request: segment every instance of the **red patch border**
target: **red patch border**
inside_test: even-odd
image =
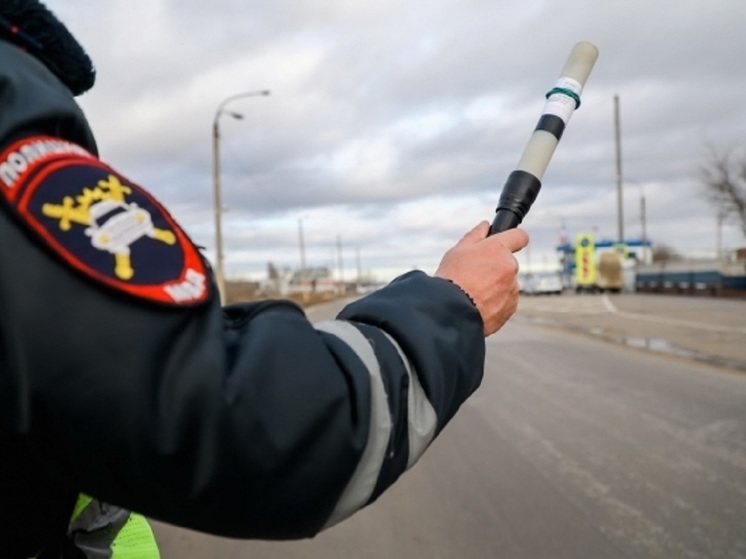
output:
[[[0,185],[5,197],[15,209],[21,218],[52,251],[73,268],[84,275],[111,288],[128,294],[137,298],[165,305],[182,307],[202,304],[211,298],[211,283],[205,263],[195,245],[167,211],[151,194],[75,144],[51,137],[35,136],[15,143],[3,152],[0,162],[6,161],[10,154],[28,144],[40,141],[58,141],[62,144],[70,144],[71,150],[67,152],[52,153],[40,157],[30,163],[14,182],[13,189]],[[59,243],[28,209],[28,203],[41,184],[54,173],[65,167],[81,164],[99,169],[118,178],[129,187],[148,200],[160,213],[176,236],[178,244],[184,255],[184,262],[179,278],[163,283],[144,286],[136,286],[104,275],[84,263],[65,247]],[[188,283],[187,278],[191,271],[204,276],[204,287],[201,295],[191,299],[177,301],[166,289]]]

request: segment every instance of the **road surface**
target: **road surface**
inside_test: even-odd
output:
[[[637,309],[633,300],[613,299],[615,312],[599,297],[572,302],[572,298],[526,301],[516,318],[488,342],[487,372],[482,386],[415,467],[374,505],[314,539],[295,542],[246,542],[212,537],[155,523],[163,558],[365,559],[510,558],[746,558],[746,374],[733,368],[612,343],[597,334],[610,326],[580,321],[589,328],[556,329],[535,324],[542,315],[555,327],[560,314],[577,317],[577,313],[556,308],[582,308],[585,315],[606,321],[609,313],[646,314],[664,320],[653,321],[619,315],[610,323],[631,338],[636,328],[655,326],[656,339],[700,336],[672,320],[730,326],[734,330],[720,333],[731,343],[746,349],[744,307],[693,302],[693,316],[686,316],[687,304],[648,299]],[[325,319],[321,310],[313,310],[312,318]]]

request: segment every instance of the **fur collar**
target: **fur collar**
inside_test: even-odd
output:
[[[92,62],[82,47],[55,15],[38,0],[1,0],[0,5],[0,40],[6,40],[25,50],[37,58],[65,84],[75,96],[80,95],[92,87],[95,81],[95,71]]]

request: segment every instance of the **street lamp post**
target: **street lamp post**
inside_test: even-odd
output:
[[[616,157],[617,202],[617,224],[618,230],[617,234],[619,243],[624,243],[624,241],[623,195],[622,155],[621,150],[620,115],[620,106],[619,95],[614,95],[614,118]]]
[[[214,115],[212,130],[213,164],[213,186],[214,204],[215,238],[216,256],[215,277],[221,300],[225,302],[225,288],[224,259],[221,216],[222,217],[221,177],[220,156],[220,139],[219,120],[224,113],[236,119],[242,119],[243,115],[239,113],[225,110],[227,104],[240,98],[258,96],[267,96],[271,92],[267,90],[251,91],[233,95],[223,100],[219,105]]]

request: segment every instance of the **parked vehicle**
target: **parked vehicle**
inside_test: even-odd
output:
[[[563,290],[563,285],[562,278],[559,272],[554,271],[552,272],[539,272],[522,274],[519,280],[521,288],[521,292],[528,295],[555,294],[561,294]]]

